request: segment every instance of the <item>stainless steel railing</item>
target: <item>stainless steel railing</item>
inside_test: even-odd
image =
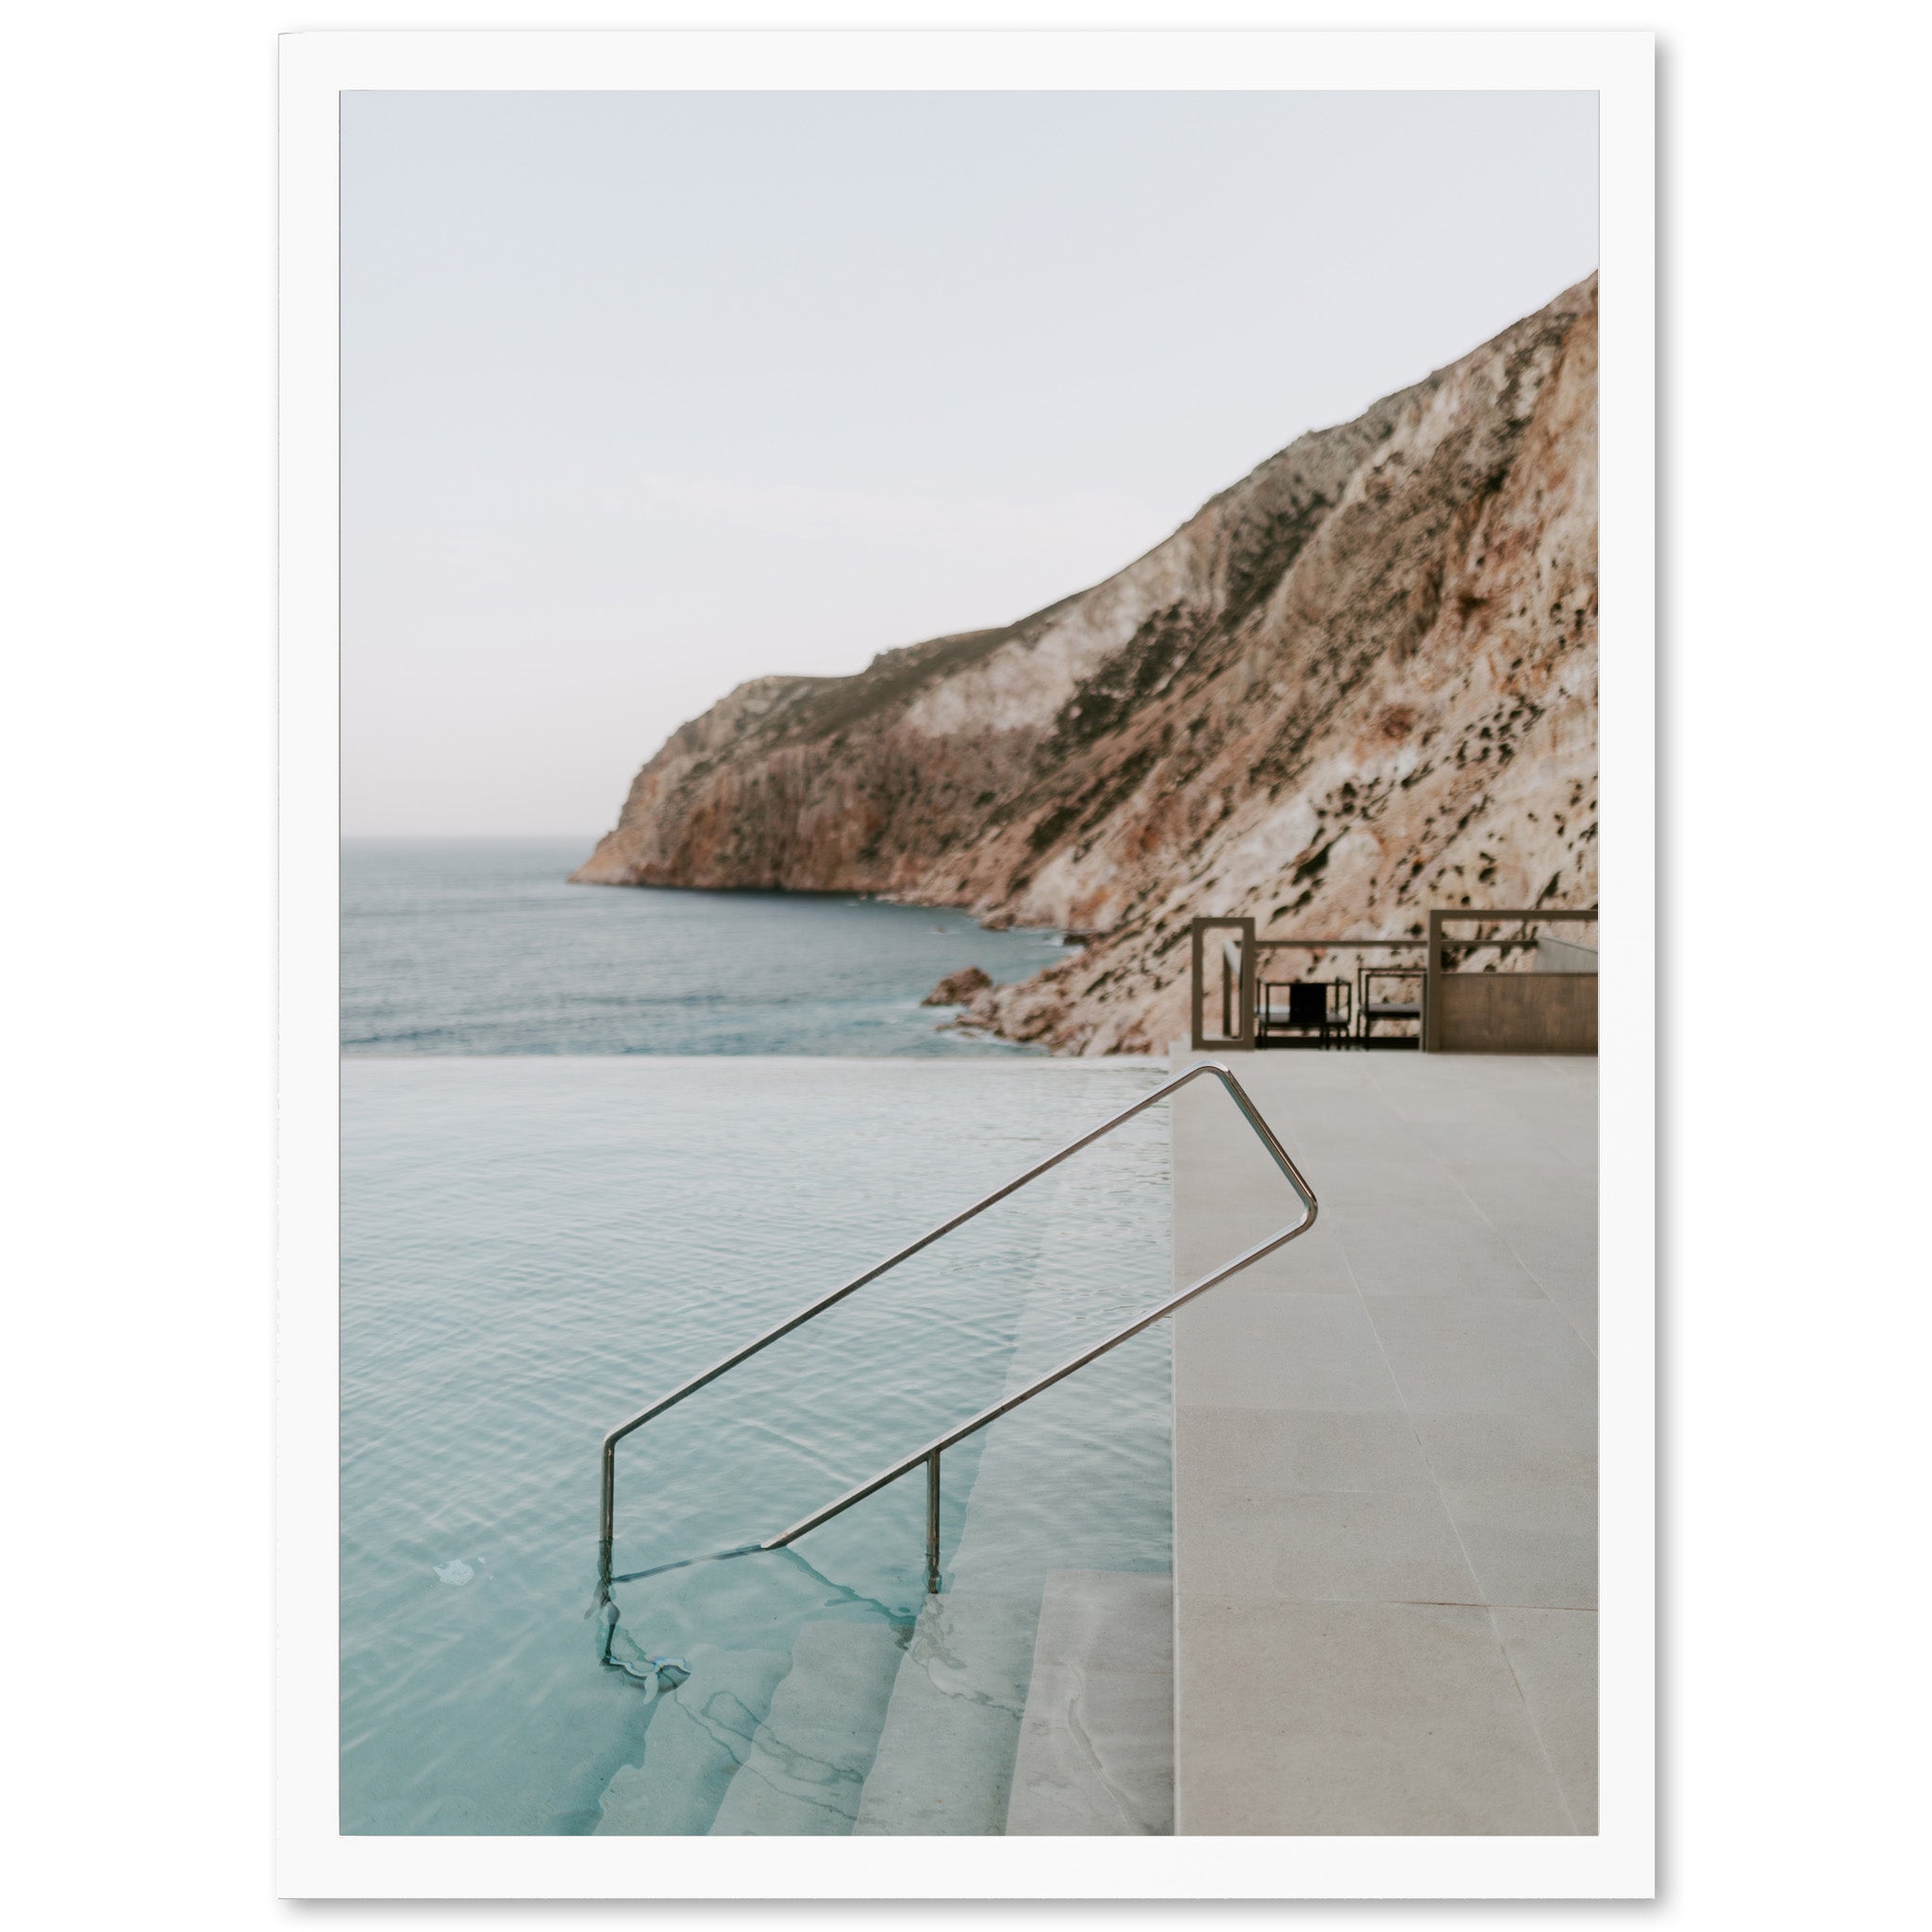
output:
[[[781,1549],[924,1463],[927,1471],[926,1587],[930,1594],[940,1591],[940,1459],[942,1453],[1306,1231],[1315,1221],[1319,1206],[1312,1191],[1228,1067],[1201,1061],[844,1285],[805,1307],[695,1376],[608,1434],[603,1442],[598,1605],[609,1604],[614,1535],[615,1448],[625,1438],[724,1374],[1196,1079],[1210,1075],[1219,1080],[1304,1206],[1302,1217],[1188,1286],[1154,1309],[1006,1399],[948,1432],[764,1542],[719,1554],[735,1555]]]

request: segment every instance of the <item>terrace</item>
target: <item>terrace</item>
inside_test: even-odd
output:
[[[612,1432],[604,1454],[603,1596],[638,1576],[612,1576],[612,1452],[635,1427],[931,1246],[1159,1103],[1170,1103],[1173,1297],[1047,1374],[1013,1377],[998,1400],[761,1542],[719,1553],[752,1564],[897,1494],[905,1550],[913,1485],[924,1501],[924,1602],[880,1621],[810,1613],[783,1657],[754,1651],[700,1664],[692,1712],[738,1696],[745,1724],[657,1727],[651,1751],[603,1792],[599,1831],[1018,1835],[1576,1835],[1596,1831],[1596,1222],[1595,913],[1441,911],[1422,941],[1258,938],[1243,920],[1195,923],[1194,1028],[1158,1089]],[[1085,1367],[1164,1316],[1172,1317],[1172,1567],[1122,1565],[1112,1546],[1148,1490]],[[1271,958],[1321,991],[1317,1024],[1274,1038]],[[1057,1321],[1072,1223],[1046,1244],[1020,1327]],[[1051,1544],[1014,1535],[1013,1497],[1050,1497]],[[1079,1490],[1091,1524],[1054,1482],[1074,1447],[1098,1458]],[[984,1459],[942,1509],[941,1476],[984,1431]],[[1414,981],[1414,1000],[1338,997],[1380,975]],[[1063,1387],[1070,1406],[1049,1428],[1031,1398]],[[1286,1020],[1307,1017],[1307,997],[1278,1002]]]
[[[1596,1474],[1595,1062],[1591,1057],[1305,1053],[1243,1059],[1241,1079],[1322,1198],[1315,1228],[1174,1316],[1174,1828],[1181,1833],[1588,1833],[1595,1830]],[[1283,1203],[1228,1120],[1194,1090],[1176,1096],[1174,1131],[1174,1278],[1189,1278],[1274,1225]]]
[[[1194,922],[1192,1036],[1174,1060],[1284,1046],[1332,1050],[1240,1061],[1241,1081],[1323,1200],[1318,1225],[1174,1317],[1174,1828],[1181,1833],[1588,1833],[1596,1830],[1596,911],[1431,912],[1425,935],[1374,940],[1258,936],[1248,919]],[[1280,1191],[1198,1089],[1176,1096],[1174,1117],[1174,1279],[1187,1280],[1254,1240],[1281,1214]],[[1324,1025],[1276,1031],[1284,982],[1318,989]]]
[[[1426,930],[1385,938],[1257,935],[1252,917],[1201,917],[1191,922],[1191,1050],[1196,1052],[1314,1046],[1484,1053],[1595,1054],[1596,1046],[1596,910],[1482,910],[1439,908],[1429,912]]]

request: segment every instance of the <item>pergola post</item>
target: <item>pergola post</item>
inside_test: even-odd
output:
[[[1257,950],[1256,944],[1256,923],[1252,917],[1195,917],[1191,923],[1191,994],[1190,1035],[1191,1051],[1251,1051],[1255,1044]],[[1203,1026],[1204,1001],[1212,970],[1207,956],[1207,939],[1210,930],[1236,933],[1240,949],[1239,968],[1231,979],[1224,952],[1221,963],[1224,994],[1232,996],[1236,1010],[1229,1014],[1224,998],[1224,1035],[1209,1039]]]

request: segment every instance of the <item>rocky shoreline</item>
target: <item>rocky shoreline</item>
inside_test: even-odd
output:
[[[1265,933],[1419,937],[1431,906],[1591,905],[1597,892],[1596,281],[1594,275],[1470,355],[1341,425],[1299,437],[1117,576],[1011,625],[891,650],[853,678],[758,678],[679,729],[637,774],[617,824],[574,876],[581,883],[843,891],[969,909],[987,925],[1048,925],[1092,935],[1087,945],[1022,984],[974,990],[960,1022],[1063,1053],[1158,1052],[1186,1028],[1187,922],[1197,913],[1253,914]]]

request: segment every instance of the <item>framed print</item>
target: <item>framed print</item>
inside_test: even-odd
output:
[[[279,1484],[280,1885],[299,1896],[945,1897],[1648,1897],[1653,1884],[1652,48],[1643,33],[769,31],[291,34],[282,46],[282,1187]]]

